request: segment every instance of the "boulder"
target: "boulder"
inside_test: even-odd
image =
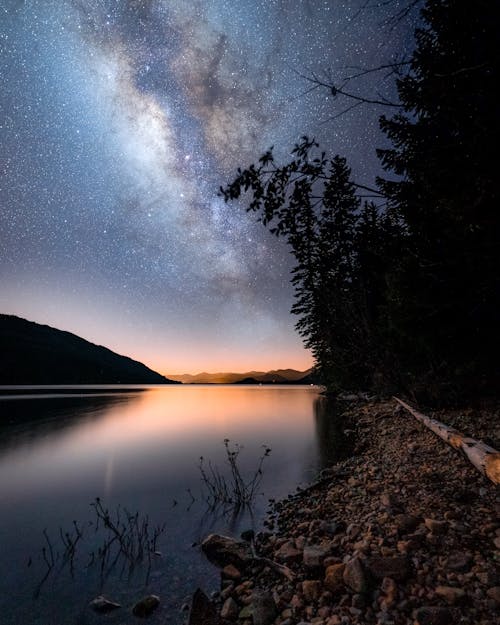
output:
[[[201,545],[202,550],[210,562],[222,567],[231,564],[238,568],[243,568],[249,564],[253,558],[252,550],[248,542],[236,540],[232,538],[216,534],[211,534],[204,539]]]

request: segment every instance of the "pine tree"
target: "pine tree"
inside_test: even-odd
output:
[[[496,154],[499,137],[498,104],[495,94],[499,76],[498,36],[500,4],[486,0],[469,3],[452,0],[427,0],[422,13],[424,26],[416,31],[416,46],[409,73],[399,81],[398,87],[404,113],[390,119],[382,118],[381,127],[393,144],[392,149],[378,151],[385,169],[402,177],[398,181],[380,180],[380,187],[388,198],[391,213],[407,225],[406,247],[395,265],[399,270],[393,272],[390,299],[391,316],[396,330],[393,337],[408,370],[416,379],[426,375],[457,385],[467,378],[475,384],[485,381],[497,368],[499,285],[499,223]]]

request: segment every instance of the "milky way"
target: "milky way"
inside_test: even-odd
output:
[[[229,181],[237,166],[250,163],[272,144],[284,159],[299,137],[305,133],[319,137],[326,150],[348,156],[358,180],[372,184],[378,168],[373,149],[380,144],[377,121],[381,108],[360,107],[334,120],[328,118],[343,107],[324,90],[303,93],[311,86],[299,75],[330,68],[336,78],[349,65],[368,67],[401,54],[409,43],[410,24],[400,23],[396,29],[385,23],[389,8],[367,8],[368,3],[313,0],[207,0],[73,0],[0,0],[2,177],[0,226],[1,272],[0,310],[68,330],[142,360],[162,372],[285,367],[306,368],[312,361],[293,330],[289,273],[292,262],[284,245],[273,237],[237,204],[225,205],[216,193],[220,185]],[[362,89],[392,90],[379,75],[358,86]]]

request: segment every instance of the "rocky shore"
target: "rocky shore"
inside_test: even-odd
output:
[[[500,489],[480,474],[465,459],[391,401],[354,403],[345,411],[358,435],[353,457],[324,470],[316,484],[273,506],[266,524],[268,530],[246,540],[226,541],[215,535],[207,537],[202,546],[208,558],[221,568],[221,590],[212,602],[198,592],[189,619],[191,625],[346,625],[351,624],[410,625],[498,624],[500,617]],[[472,436],[487,438],[487,442],[498,449],[499,427],[498,410],[490,409],[449,412],[432,415]]]

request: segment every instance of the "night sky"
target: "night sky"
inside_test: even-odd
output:
[[[292,260],[283,242],[276,240],[238,204],[225,205],[217,195],[219,186],[231,180],[237,167],[248,165],[272,144],[283,160],[303,133],[318,137],[326,150],[347,156],[358,182],[372,185],[378,166],[373,150],[382,144],[377,125],[381,107],[359,107],[336,119],[329,119],[353,102],[334,100],[323,88],[304,94],[311,85],[297,74],[331,69],[335,81],[347,74],[346,65],[367,67],[396,58],[411,41],[411,16],[395,25],[384,20],[405,2],[378,3],[328,0],[0,0],[0,130],[1,134],[0,245],[0,311],[64,329],[142,361],[162,373],[283,368],[307,369],[313,361],[293,329],[295,319],[288,313],[294,297],[289,282]],[[391,93],[391,82],[372,74],[351,90]]]

